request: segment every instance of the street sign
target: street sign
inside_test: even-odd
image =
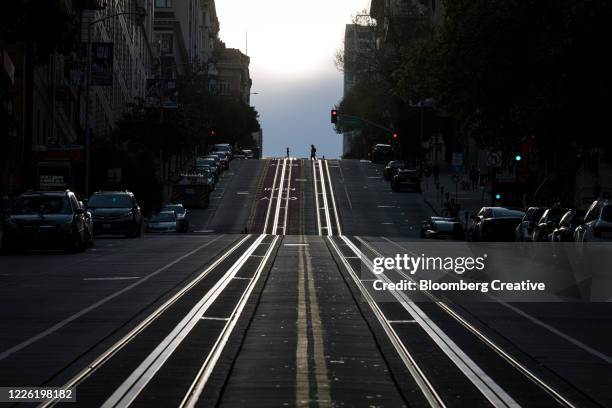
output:
[[[500,151],[490,151],[487,157],[487,162],[488,166],[493,167],[497,167],[497,168],[501,167],[502,163],[502,156]]]

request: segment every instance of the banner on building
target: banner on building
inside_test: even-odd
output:
[[[92,85],[97,86],[112,86],[113,82],[113,43],[99,42],[95,42],[91,44],[92,48],[91,61],[91,73]]]

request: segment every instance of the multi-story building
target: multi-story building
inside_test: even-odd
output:
[[[217,41],[219,30],[219,24],[214,0],[155,0],[154,41],[159,49],[162,60],[162,79],[177,78],[190,72],[194,69],[198,71],[204,70],[213,53]]]
[[[361,75],[367,75],[371,70],[368,66],[369,62],[373,57],[376,45],[375,40],[375,31],[373,27],[369,25],[347,24],[345,29],[344,48],[343,63],[344,61],[344,95],[346,96],[349,91],[355,84]],[[360,136],[360,130],[349,131],[343,133],[343,155],[349,155],[351,148],[352,139]]]
[[[250,106],[250,98],[252,81],[249,72],[250,58],[237,49],[229,48],[225,48],[225,44],[221,43],[219,47],[215,52],[213,59],[213,67],[209,70],[210,80],[210,88],[212,92],[218,95],[239,100]]]
[[[108,1],[102,10],[87,10],[83,12],[82,35],[83,42],[87,42],[91,32],[90,41],[95,44],[92,48],[92,79],[90,94],[89,120],[83,117],[83,122],[87,121],[94,138],[100,136],[109,134],[116,123],[126,112],[130,104],[137,103],[145,98],[147,81],[152,76],[153,50],[151,44],[153,29],[153,3],[148,0],[124,0],[120,1]],[[82,111],[87,110],[82,105]],[[96,44],[102,44],[99,48]]]

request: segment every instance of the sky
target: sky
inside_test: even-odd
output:
[[[251,92],[259,93],[251,96],[251,104],[258,110],[263,130],[263,155],[269,157],[284,156],[288,146],[292,157],[309,157],[311,144],[317,146],[317,156],[340,157],[342,147],[342,136],[334,132],[330,119],[330,109],[342,98],[343,86],[343,76],[334,65],[334,53],[341,46],[346,24],[351,22],[352,16],[369,7],[370,0],[258,0],[215,0],[221,29],[220,36],[229,48],[237,48],[245,52],[248,31],[248,54],[251,59],[250,72],[253,83]]]

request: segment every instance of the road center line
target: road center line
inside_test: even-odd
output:
[[[296,362],[296,400],[295,402],[297,407],[309,407],[309,403],[310,385],[309,387],[308,350],[307,321],[307,315],[305,295],[305,275],[304,267],[305,267],[302,247],[300,247],[298,258],[298,278],[297,333]]]
[[[309,303],[313,342],[313,347],[315,367],[315,376],[317,387],[318,403],[319,407],[331,407],[331,398],[329,381],[325,357],[324,342],[323,337],[324,335],[321,322],[315,284],[314,283],[315,277],[309,247],[304,247],[303,254],[306,260],[306,268],[309,296]]]

